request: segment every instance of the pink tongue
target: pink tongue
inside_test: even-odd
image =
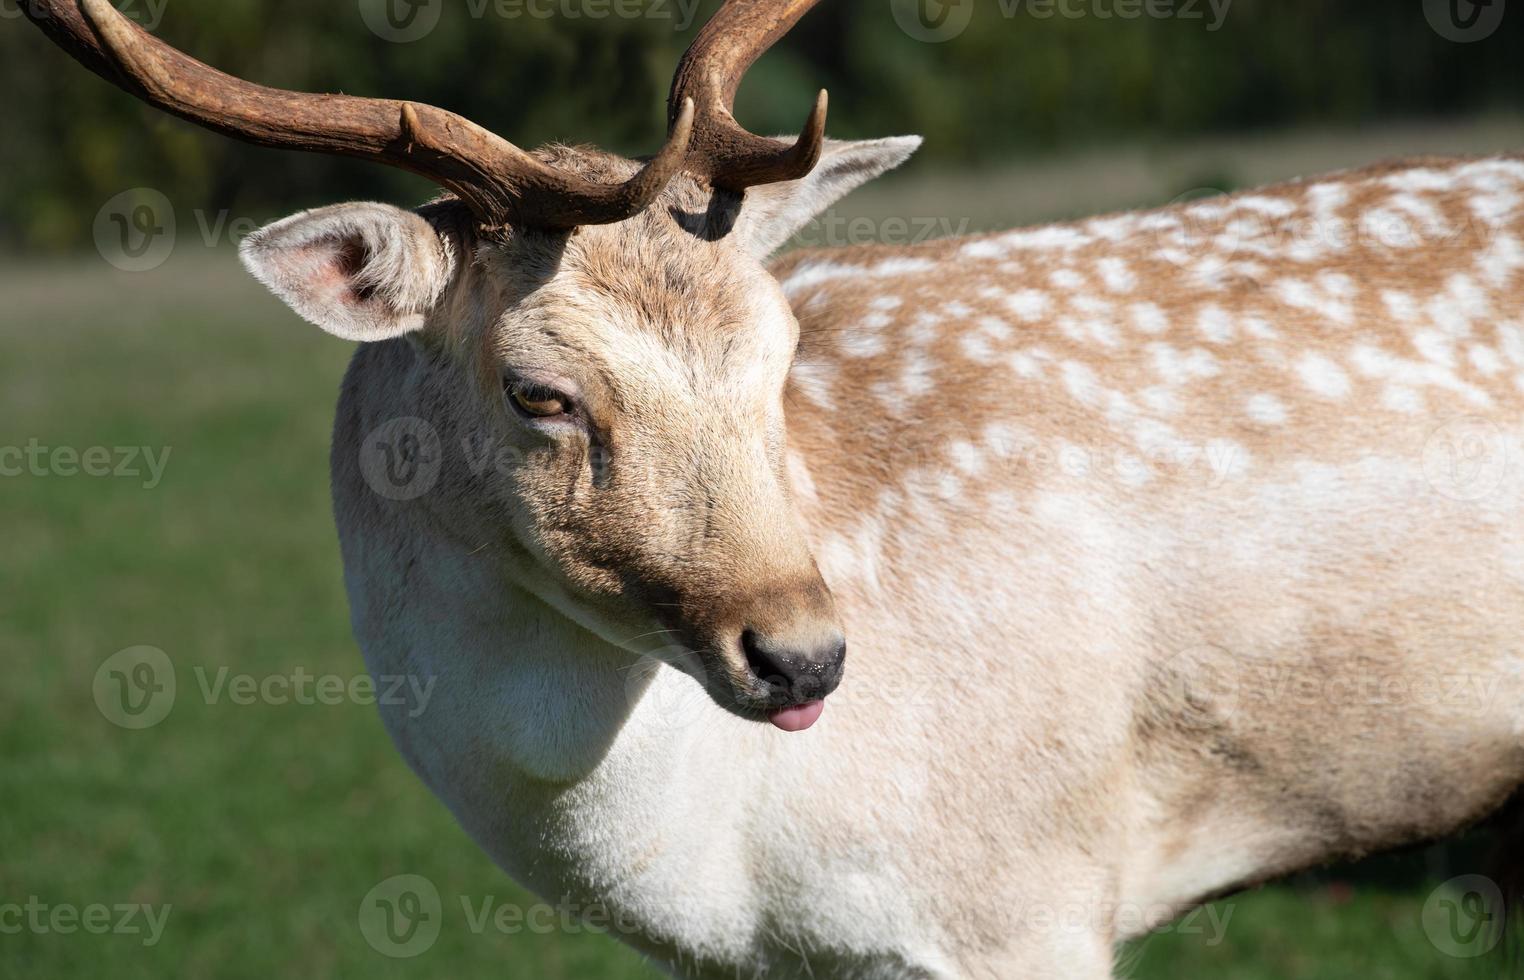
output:
[[[786,732],[799,732],[810,728],[819,718],[823,711],[823,701],[813,701],[804,704],[775,710],[768,713],[769,720],[775,727]]]

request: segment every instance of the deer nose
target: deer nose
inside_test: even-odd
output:
[[[812,642],[789,641],[749,628],[742,632],[741,643],[748,665],[755,677],[767,687],[774,704],[795,705],[823,699],[837,688],[842,678],[846,649],[845,637],[835,631]]]

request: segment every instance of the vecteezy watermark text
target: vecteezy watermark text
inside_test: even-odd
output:
[[[479,936],[491,932],[502,935],[591,934],[633,936],[644,931],[632,914],[597,900],[582,900],[565,894],[556,902],[517,903],[489,895],[478,896],[458,895],[457,900],[466,931]],[[400,874],[380,882],[365,895],[360,904],[358,919],[361,933],[374,950],[392,958],[413,958],[429,950],[438,939],[450,908],[431,879],[419,874]]]
[[[423,680],[411,675],[378,675],[362,674],[346,677],[333,674],[313,674],[298,666],[289,674],[273,674],[261,677],[245,674],[234,674],[224,665],[211,675],[199,665],[192,670],[205,703],[215,706],[225,698],[230,703],[242,706],[257,704],[280,705],[288,704],[333,706],[348,703],[406,707],[408,718],[415,718],[426,710],[437,678],[431,676]]]
[[[465,14],[476,21],[491,16],[509,20],[523,18],[544,19],[559,18],[571,20],[641,19],[670,22],[675,31],[684,31],[694,22],[699,0],[465,0]],[[408,43],[421,40],[436,30],[446,6],[443,0],[359,0],[359,11],[366,26],[378,37],[393,43]]]
[[[1023,15],[1034,20],[1093,18],[1099,20],[1125,20],[1152,19],[1203,23],[1208,33],[1220,30],[1227,17],[1233,0],[997,0],[995,6],[1007,21]],[[984,4],[987,0],[889,0],[894,20],[906,34],[919,41],[936,44],[952,40],[963,34],[970,25],[976,4]]]
[[[404,710],[409,718],[416,718],[428,709],[437,677],[400,674],[355,675],[315,674],[298,665],[288,673],[274,673],[262,676],[233,672],[225,666],[212,671],[198,665],[192,669],[197,690],[205,704],[335,706],[345,704],[373,705]],[[168,717],[176,702],[179,686],[173,662],[165,652],[152,646],[134,646],[114,653],[98,667],[93,684],[94,699],[103,717],[120,727],[137,730],[153,727]]]
[[[150,948],[160,942],[172,905],[156,906],[144,903],[89,904],[49,903],[32,894],[24,903],[0,903],[0,935],[15,935],[20,933],[70,935],[81,931],[95,935],[142,935],[141,944]]]
[[[142,485],[143,489],[153,489],[160,484],[173,447],[127,446],[93,446],[85,448],[66,446],[47,447],[34,437],[23,446],[0,446],[0,477],[74,477],[143,479]]]

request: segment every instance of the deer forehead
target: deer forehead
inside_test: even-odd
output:
[[[522,257],[500,252],[487,257],[488,273],[499,281],[504,307],[494,324],[490,345],[501,361],[584,377],[592,375],[633,406],[657,400],[670,404],[756,402],[760,395],[780,395],[798,334],[798,325],[778,284],[757,261],[732,248],[659,230],[638,219],[622,226],[585,230],[566,245],[549,276],[528,274]]]

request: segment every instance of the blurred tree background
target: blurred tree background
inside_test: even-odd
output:
[[[846,138],[918,131],[929,139],[915,166],[984,166],[1070,147],[1302,125],[1340,125],[1519,109],[1524,99],[1524,16],[1507,17],[1492,35],[1477,43],[1454,44],[1431,28],[1424,5],[1462,0],[1065,0],[1045,16],[1035,0],[830,0],[752,71],[738,101],[738,116],[757,132],[795,131],[818,85],[833,91],[831,134]],[[526,146],[548,141],[591,142],[634,155],[659,145],[666,91],[676,59],[719,0],[432,0],[369,0],[118,0],[118,7],[171,43],[226,71],[278,87],[417,99],[458,111]],[[99,205],[122,190],[149,185],[197,208],[266,220],[298,207],[357,197],[413,202],[431,191],[407,175],[350,161],[249,148],[152,111],[80,69],[21,18],[17,0],[0,0],[0,90],[7,92],[10,120],[0,144],[0,247],[46,253],[83,247]],[[952,39],[933,44],[902,27],[908,10],[924,2],[927,10],[971,4],[971,22]],[[418,6],[434,27],[402,44],[369,27],[365,8]],[[1149,5],[1173,16],[1139,16]]]

